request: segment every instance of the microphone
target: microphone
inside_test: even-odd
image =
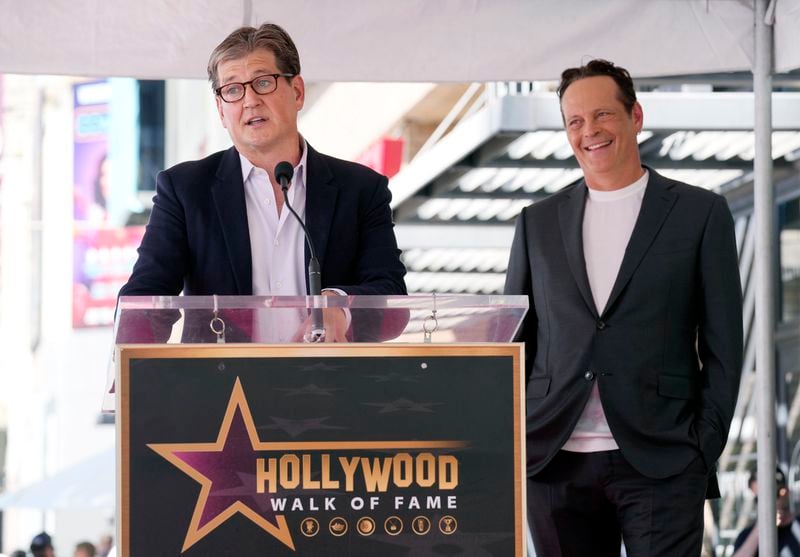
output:
[[[294,171],[293,165],[286,161],[280,161],[274,169],[275,178],[281,187],[285,205],[301,225],[310,254],[310,258],[308,266],[309,295],[316,296],[321,296],[321,274],[319,262],[309,233],[304,222],[291,206],[288,197],[288,190]],[[318,342],[324,339],[325,333],[322,308],[313,307],[312,312],[312,329],[310,335],[311,342]]]

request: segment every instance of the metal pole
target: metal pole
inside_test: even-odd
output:
[[[777,555],[776,507],[775,374],[774,335],[775,312],[774,283],[774,196],[772,180],[772,105],[773,29],[765,20],[768,9],[768,0],[756,0],[754,8],[755,38],[753,77],[754,86],[755,146],[754,169],[755,269],[755,322],[756,374],[758,393],[758,517],[759,555]]]

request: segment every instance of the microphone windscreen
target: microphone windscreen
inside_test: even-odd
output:
[[[292,165],[286,161],[280,161],[276,166],[274,172],[275,178],[279,184],[289,183],[292,179],[294,170]]]

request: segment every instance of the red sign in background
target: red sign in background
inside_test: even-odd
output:
[[[355,161],[366,166],[390,178],[398,173],[401,167],[404,143],[402,139],[384,138],[380,138],[368,147]]]
[[[113,324],[117,295],[121,287],[127,280],[137,256],[136,252],[144,233],[144,226],[117,228],[98,228],[76,229],[74,234],[73,319],[73,327],[78,328],[102,326],[109,326]]]

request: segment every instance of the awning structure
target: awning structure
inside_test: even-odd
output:
[[[116,0],[102,3],[95,0],[49,0],[45,3],[0,0],[0,73],[57,74],[151,78],[204,78],[209,52],[235,27],[273,21],[285,27],[298,45],[306,79],[314,81],[419,81],[456,82],[555,79],[565,67],[575,66],[591,57],[605,57],[627,68],[637,77],[741,71],[751,70],[755,43],[752,2],[744,0],[571,0],[565,3],[540,0],[463,0],[457,1],[397,0],[292,0]],[[800,43],[795,35],[800,26],[799,0],[779,0],[767,15],[775,21],[775,72],[780,73],[800,67]]]
[[[0,495],[0,509],[19,508],[46,510],[72,510],[105,509],[111,511],[115,508],[115,481],[116,463],[114,447],[66,468],[47,478],[31,485]]]
[[[421,153],[391,180],[398,238],[408,270],[407,285],[414,292],[499,293],[502,289],[515,216],[526,206],[582,178],[564,132],[557,99],[553,92],[524,94],[486,95],[482,106],[429,149]],[[669,177],[727,194],[733,207],[744,191],[752,193],[754,146],[752,93],[652,93],[638,94],[644,113],[644,129],[639,136],[642,163]],[[776,182],[796,174],[795,165],[800,158],[800,93],[775,93],[773,97],[773,156]]]

